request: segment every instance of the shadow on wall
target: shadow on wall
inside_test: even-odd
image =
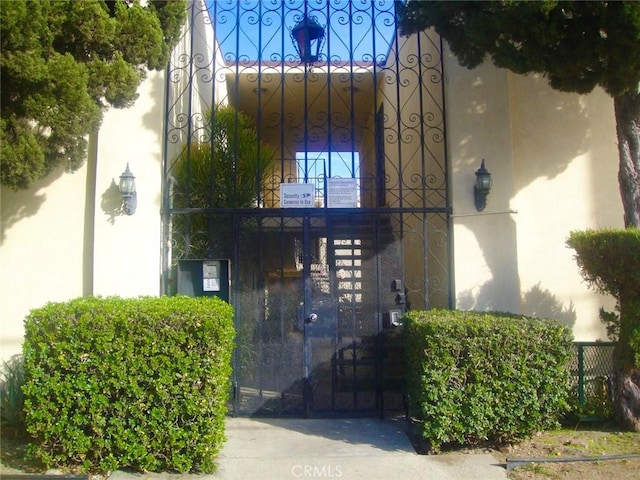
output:
[[[491,310],[517,312],[520,308],[520,278],[518,268],[516,222],[513,215],[508,214],[471,217],[464,218],[464,228],[474,237],[477,248],[477,254],[472,257],[467,257],[462,264],[456,268],[463,272],[463,277],[468,281],[480,274],[482,280],[491,279],[479,287],[472,287],[477,294],[474,298],[464,294],[458,295],[458,305],[465,309],[472,308],[480,310]]]
[[[1,195],[0,228],[0,243],[3,243],[11,227],[23,219],[37,215],[41,207],[47,199],[47,194],[42,192],[52,185],[64,175],[68,173],[63,166],[59,166],[44,178],[33,183],[32,187],[26,190],[15,191],[3,186],[0,190]],[[157,125],[163,122],[165,117],[163,110],[164,94],[164,83],[162,75],[156,75],[153,80],[150,94],[153,99],[152,107],[144,114],[143,121],[146,128],[158,133],[158,142],[162,142],[162,128]],[[124,214],[121,208],[121,199],[117,185],[113,183],[103,192],[101,206],[111,224],[115,222],[116,217]],[[68,193],[70,197],[79,195],[77,191]],[[156,158],[160,164],[163,158],[159,154]],[[89,145],[88,155],[91,156],[91,146]],[[160,197],[160,189],[158,189],[158,202]],[[86,159],[83,166],[87,165]]]
[[[604,141],[597,129],[598,110],[608,99],[554,91],[549,85],[546,79],[539,75],[522,76],[509,73],[506,83],[500,71],[488,66],[480,66],[476,75],[460,75],[460,81],[455,84],[457,91],[464,92],[463,97],[451,100],[457,116],[452,121],[451,140],[455,142],[451,151],[459,181],[453,186],[458,198],[470,197],[473,183],[472,173],[478,166],[477,156],[485,157],[493,175],[494,185],[485,213],[508,211],[514,198],[522,191],[541,178],[553,179],[564,173],[577,158],[587,152],[597,150]],[[457,301],[459,308],[467,310],[503,310],[556,319],[571,328],[576,322],[575,305],[564,306],[559,299],[538,285],[525,292],[521,289],[518,256],[518,237],[536,233],[524,230],[528,225],[519,223],[517,215],[494,214],[485,216],[470,216],[456,221],[476,239],[479,259],[470,259],[477,270],[486,270],[484,277],[492,279],[481,285],[459,293]],[[509,94],[491,95],[492,80],[508,85]],[[518,209],[527,210],[528,215],[545,215],[538,204],[517,205]],[[543,217],[537,224],[539,229],[544,229],[545,221]],[[506,145],[504,135],[509,134],[511,142]],[[467,207],[461,202],[462,211]],[[456,130],[461,133],[456,139]]]
[[[165,85],[163,79],[163,75],[154,75],[151,84],[149,97],[153,100],[148,111],[143,114],[142,119],[142,124],[150,131],[158,134],[158,142],[162,145],[162,149],[164,149],[164,140],[162,136],[164,130],[162,125],[165,120],[164,104],[165,92]],[[157,158],[161,162],[161,156]]]
[[[600,147],[605,141],[602,137],[602,123],[592,120],[602,116],[602,108],[606,107],[599,96],[560,92],[552,89],[545,78],[540,75],[513,75],[510,85],[513,97],[519,99],[511,105],[510,114],[512,123],[513,151],[517,164],[516,192],[540,178],[552,179],[564,172],[576,157]],[[608,142],[615,142],[615,129],[612,136]],[[605,97],[605,102],[612,108],[611,100]]]
[[[548,290],[544,289],[538,284],[522,294],[521,301],[521,313],[528,316],[555,320],[572,330],[576,322],[577,316],[574,304],[571,302],[566,308],[561,301]],[[496,310],[495,305],[493,305],[491,299],[496,298],[497,292],[501,287],[496,281],[490,281],[482,285],[476,295],[468,290],[460,293],[458,304],[458,308],[462,310],[472,310],[483,311]]]
[[[4,185],[0,189],[1,199],[0,203],[1,207],[0,212],[0,244],[4,243],[8,231],[17,223],[23,219],[36,215],[47,198],[47,194],[40,191],[47,188],[65,174],[65,168],[59,167],[43,179],[34,182],[31,188],[24,190],[14,191]]]
[[[155,156],[161,168],[163,163],[163,156],[165,149],[165,143],[164,132],[168,126],[164,124],[166,120],[165,105],[166,87],[165,84],[165,74],[161,75],[154,75],[151,85],[150,96],[153,100],[150,109],[142,116],[142,123],[144,127],[157,134],[157,142],[160,146],[159,150],[159,154]],[[163,186],[159,184],[155,190],[156,197],[154,201],[156,205],[162,205],[162,192]]]
[[[107,220],[111,225],[115,224],[116,217],[125,215],[123,207],[123,200],[119,188],[114,179],[112,181],[108,188],[101,194],[101,207],[103,211],[108,218]]]
[[[548,318],[553,319],[572,329],[576,322],[577,316],[574,303],[571,301],[567,307],[566,307],[548,290],[542,288],[538,283],[522,295],[522,313],[529,316],[534,316],[540,318]]]
[[[540,178],[554,178],[565,171],[575,158],[597,147],[602,141],[602,134],[595,120],[607,104],[612,105],[607,98],[596,97],[555,91],[548,85],[548,81],[540,75],[518,75],[510,73],[509,88],[512,94],[496,97],[494,102],[487,101],[488,96],[485,85],[492,82],[483,81],[483,71],[477,75],[459,83],[460,87],[466,89],[467,95],[453,105],[458,116],[451,120],[454,125],[451,130],[459,130],[465,133],[457,139],[453,149],[456,160],[453,165],[455,172],[474,172],[479,166],[479,158],[486,158],[488,168],[494,173],[494,181],[500,181],[499,160],[504,153],[501,149],[504,144],[504,126],[499,124],[504,115],[508,116],[513,156],[517,164],[514,194]],[[491,71],[487,74],[491,81]]]

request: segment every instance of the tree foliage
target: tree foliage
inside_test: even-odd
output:
[[[614,99],[617,127],[620,166],[619,179],[626,226],[640,227],[640,49],[640,2],[578,1],[422,1],[398,2],[400,33],[410,34],[432,27],[445,39],[460,63],[469,68],[477,67],[488,57],[497,66],[522,74],[534,72],[544,74],[553,89],[584,94],[600,86]]]
[[[401,8],[401,32],[405,34],[420,31],[429,26],[435,27],[436,32],[446,39],[452,51],[464,66],[473,68],[481,64],[488,54],[495,65],[522,74],[533,72],[545,73],[553,89],[586,94],[599,84],[613,97],[636,91],[640,77],[640,5],[636,2],[585,2],[539,1],[447,2],[429,1],[424,2],[409,2],[405,8]]]
[[[104,109],[110,107],[125,108],[133,104],[137,96],[136,91],[148,69],[162,69],[167,62],[170,48],[177,42],[186,11],[186,0],[148,2],[145,7],[138,1],[117,0],[113,1],[93,0],[74,1],[58,0],[41,0],[36,2],[14,0],[0,4],[0,72],[2,83],[0,102],[1,183],[15,189],[27,189],[32,182],[47,175],[52,169],[61,164],[72,171],[80,167],[86,158],[87,136],[99,127]]]

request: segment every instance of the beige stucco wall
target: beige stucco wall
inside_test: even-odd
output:
[[[606,339],[597,311],[602,305],[612,310],[614,302],[587,289],[577,268],[573,251],[563,245],[572,230],[623,227],[623,213],[618,184],[618,152],[612,99],[600,88],[586,96],[552,91],[542,77],[509,75],[509,87],[513,136],[515,184],[516,189],[512,204],[518,212],[518,250],[523,312],[556,317],[572,325],[577,340]]]
[[[162,167],[164,75],[158,72],[152,72],[138,90],[139,97],[134,106],[125,110],[111,110],[106,114],[98,136],[97,147],[96,192],[94,251],[93,294],[102,296],[117,295],[121,296],[158,295],[160,291],[160,239],[161,177]],[[136,177],[137,199],[137,211],[131,216],[122,213],[120,206],[122,202],[117,185],[127,163]]]
[[[14,192],[6,188],[1,189],[0,300],[0,316],[2,323],[0,342],[0,358],[5,359],[20,351],[23,335],[23,320],[30,310],[53,301],[64,301],[85,295],[117,295],[125,297],[159,294],[160,228],[160,198],[164,73],[152,72],[139,89],[140,96],[133,107],[126,110],[111,110],[106,113],[99,134],[91,138],[88,160],[82,168],[71,175],[59,169],[26,191]],[[117,185],[128,161],[136,178],[139,207],[134,215],[126,216],[121,209],[122,202]]]
[[[450,181],[453,212],[454,272],[456,307],[463,309],[519,311],[519,282],[517,261],[516,227],[517,216],[510,213],[514,184],[512,163],[513,157],[510,139],[510,126],[509,105],[504,96],[508,90],[507,74],[486,64],[472,71],[459,66],[454,58],[447,55],[445,59],[445,88],[447,115],[447,139],[450,168]],[[483,158],[486,162],[486,167],[492,174],[494,188],[489,196],[486,210],[477,213],[474,205],[473,190],[476,170],[480,167]]]
[[[73,174],[66,174],[62,169],[58,169],[45,179],[37,182],[29,190],[15,192],[5,187],[1,187],[0,238],[0,357],[4,361],[20,351],[23,337],[23,320],[30,310],[51,301],[63,301],[83,294],[84,246],[85,187],[87,176],[86,165]]]
[[[544,79],[536,75],[520,76],[494,67],[488,62],[473,70],[460,67],[452,56],[447,52],[446,65],[447,130],[452,186],[456,299],[458,309],[492,309],[555,318],[572,327],[576,340],[607,339],[598,317],[599,306],[613,307],[612,299],[596,294],[587,288],[579,274],[572,251],[564,245],[570,231],[591,228],[622,227],[622,209],[617,186],[617,152],[612,100],[599,89],[586,96],[553,91]],[[485,212],[476,212],[473,203],[474,172],[486,158],[486,168],[492,172],[494,185]]]

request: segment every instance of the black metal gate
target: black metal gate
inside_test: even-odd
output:
[[[409,308],[450,307],[449,213],[444,128],[441,46],[436,34],[400,38],[396,32],[393,0],[274,0],[252,1],[218,0],[192,3],[182,43],[175,49],[168,69],[163,211],[163,286],[165,293],[176,293],[177,264],[183,259],[229,259],[231,267],[230,298],[236,314],[237,348],[234,363],[233,412],[240,415],[345,415],[378,414],[403,408],[397,319]]]

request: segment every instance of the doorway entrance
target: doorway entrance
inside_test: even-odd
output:
[[[402,310],[392,286],[392,277],[401,277],[400,253],[388,223],[375,214],[345,215],[308,214],[294,217],[263,217],[246,221],[247,242],[256,247],[241,254],[238,291],[242,314],[238,315],[238,343],[234,409],[240,414],[320,416],[330,414],[376,414],[387,408],[401,408],[402,400],[400,369],[402,353],[392,341],[399,334],[388,321],[389,310]]]
[[[172,54],[167,74],[166,123],[163,169],[163,291],[175,294],[176,267],[181,260],[227,259],[230,266],[229,298],[234,308],[237,346],[234,361],[232,409],[236,415],[353,416],[403,410],[398,318],[410,308],[450,307],[449,202],[445,148],[441,45],[435,33],[424,33],[403,39],[396,34],[393,0],[265,1],[192,1],[183,40]],[[304,55],[304,28],[310,27],[314,42],[311,55]]]

